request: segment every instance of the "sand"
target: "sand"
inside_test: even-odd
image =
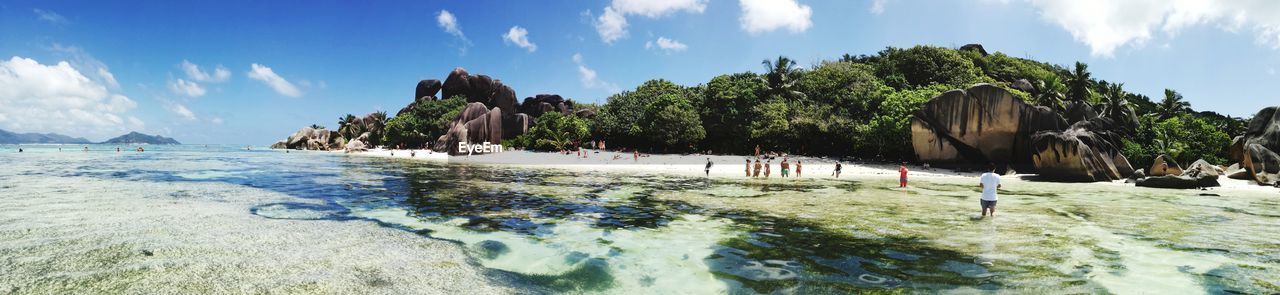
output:
[[[424,150],[415,150],[412,158],[409,150],[394,150],[376,149],[363,152],[356,152],[349,155],[393,158],[444,163],[455,163],[479,165],[497,165],[583,172],[660,174],[678,176],[707,176],[704,170],[708,158],[713,164],[709,177],[722,177],[745,178],[746,159],[754,159],[754,156],[731,155],[671,154],[653,154],[635,158],[633,154],[604,151],[592,151],[584,158],[571,154],[523,151],[519,150],[483,155],[455,156]],[[896,179],[898,175],[898,165],[889,163],[864,163],[842,162],[841,178],[852,177],[891,178]],[[908,165],[910,179],[943,179],[972,178],[976,186],[980,172],[930,168],[917,165]],[[801,178],[823,177],[831,179],[836,160],[827,158],[795,156],[787,158],[793,165],[797,161],[803,162]],[[1219,177],[1220,187],[1205,189],[1211,191],[1240,191],[1280,193],[1280,188],[1258,185],[1252,181]],[[1015,185],[1020,182],[1034,182],[1035,174],[1013,174],[1003,176],[1002,180],[1008,185]],[[787,181],[781,177],[780,157],[772,160],[772,173],[768,181]],[[1122,180],[1107,182],[1095,182],[1088,185],[1134,186]],[[790,171],[794,178],[795,171]]]

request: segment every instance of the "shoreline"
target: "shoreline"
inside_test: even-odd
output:
[[[760,177],[745,177],[745,159],[755,158],[749,155],[651,154],[636,159],[629,153],[591,150],[587,158],[550,152],[512,151],[482,155],[456,156],[425,150],[413,150],[416,156],[410,157],[410,150],[371,149],[367,151],[343,154],[356,156],[390,158],[417,161],[479,165],[496,165],[536,169],[547,169],[585,172],[658,174],[689,177],[716,177],[740,180],[767,181],[787,181],[796,178],[793,165],[790,177],[781,178],[778,158],[771,162],[772,174],[766,179],[762,170]],[[898,165],[890,163],[842,162],[841,177],[856,177],[896,179]],[[976,184],[980,172],[932,168],[909,164],[909,180],[919,179],[951,181],[970,179]],[[798,160],[804,163],[801,178],[837,179],[831,176],[836,160],[821,157],[789,156],[790,163]],[[1233,179],[1221,175],[1218,180],[1221,186],[1201,190],[1189,189],[1168,189],[1181,192],[1200,191],[1239,191],[1273,193],[1280,193],[1280,188],[1255,184],[1253,181]],[[1014,183],[1048,183],[1071,184],[1073,182],[1060,182],[1032,180],[1037,174],[1002,175],[1002,180]],[[1094,184],[1137,187],[1123,179],[1107,182],[1082,182],[1078,184]],[[703,172],[708,157],[714,163],[709,175]]]

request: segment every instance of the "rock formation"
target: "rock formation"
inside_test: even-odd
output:
[[[514,138],[528,131],[533,125],[537,117],[546,112],[557,111],[567,115],[576,115],[572,102],[554,94],[541,94],[524,99],[523,103],[517,104],[515,90],[499,81],[485,75],[472,75],[461,68],[455,68],[446,79],[441,88],[443,98],[448,98],[457,95],[464,95],[468,103],[462,112],[449,123],[446,134],[439,137],[433,146],[437,152],[459,153],[457,148],[460,141],[478,145],[487,142],[498,145],[502,140]],[[594,115],[594,111],[580,112],[584,119]]]
[[[1135,172],[1127,158],[1120,152],[1121,140],[1116,131],[1121,129],[1110,120],[1102,117],[1086,103],[1069,103],[1066,108],[1069,119],[1047,108],[1028,105],[1004,89],[988,84],[978,84],[964,90],[952,90],[930,100],[915,115],[912,121],[912,143],[919,160],[940,167],[972,168],[994,163],[1002,173],[1008,168],[1025,173],[1036,173],[1048,180],[1063,181],[1106,181],[1126,178]]]
[[[1160,155],[1154,159],[1149,176],[1136,179],[1135,185],[1145,187],[1180,189],[1188,189],[1220,186],[1218,178],[1225,174],[1225,170],[1202,159],[1194,162],[1185,169],[1181,168],[1172,158],[1166,155]]]
[[[1179,175],[1183,174],[1183,170],[1172,157],[1163,154],[1156,157],[1153,161],[1152,166],[1147,169],[1147,174],[1150,176]]]
[[[351,152],[368,151],[368,143],[370,134],[369,132],[365,132],[355,139],[349,140],[345,146],[345,152]]]
[[[1280,155],[1276,154],[1280,151],[1280,107],[1267,107],[1258,112],[1251,120],[1244,135],[1238,137],[1234,140],[1229,153],[1233,160],[1239,162],[1239,167],[1247,172],[1248,178],[1262,185],[1280,184]]]
[[[276,143],[271,146],[273,148],[313,150],[337,150],[342,149],[342,145],[341,138],[336,131],[332,131],[325,129],[315,129],[308,127],[301,129],[286,139]]]
[[[1223,169],[1202,159],[1194,162],[1183,171],[1171,158],[1165,155],[1160,155],[1155,159],[1151,176],[1138,179],[1134,185],[1145,187],[1180,189],[1188,189],[1220,186],[1218,178],[1225,173]]]
[[[1067,127],[1066,121],[1046,108],[1034,107],[1023,102],[1002,88],[988,84],[979,84],[964,90],[954,90],[944,93],[924,104],[914,116],[912,122],[912,145],[920,161],[939,167],[981,167],[994,162],[1002,171],[1006,166],[1024,172],[1035,171],[1032,156],[1031,136],[1039,131],[1062,130]]]

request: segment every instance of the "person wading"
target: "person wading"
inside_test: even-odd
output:
[[[906,166],[906,162],[902,162],[902,163],[899,168],[900,180],[900,188],[906,188],[907,186],[908,169]]]
[[[980,183],[979,185],[982,189],[981,205],[982,211],[982,217],[987,216],[989,209],[991,217],[994,217],[996,205],[998,199],[997,190],[1001,188],[999,175],[995,174],[995,165],[992,163],[988,165],[987,172],[980,176]]]

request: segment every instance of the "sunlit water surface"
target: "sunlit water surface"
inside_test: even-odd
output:
[[[235,204],[223,218],[292,226],[277,230],[269,225],[238,243],[257,244],[260,240],[317,239],[292,243],[332,244],[325,259],[371,259],[430,276],[477,276],[479,284],[500,285],[527,292],[620,293],[793,293],[1035,291],[1058,293],[1280,293],[1280,195],[1269,193],[1157,190],[1110,184],[1055,184],[1011,181],[1002,192],[999,218],[977,219],[977,188],[967,179],[917,180],[905,191],[889,178],[740,180],[578,172],[493,166],[466,166],[325,153],[249,151],[231,147],[189,145],[174,147],[150,147],[146,153],[114,152],[114,146],[92,146],[90,153],[71,146],[27,146],[21,155],[8,145],[0,155],[0,205],[38,208],[0,211],[0,247],[0,262],[17,273],[0,274],[0,291],[114,290],[103,286],[128,286],[162,277],[165,267],[109,268],[102,264],[155,260],[155,264],[181,269],[187,277],[164,277],[181,284],[153,284],[159,290],[224,290],[200,279],[202,272],[216,272],[222,264],[248,263],[211,255],[190,254],[180,263],[151,253],[133,260],[97,258],[125,254],[76,250],[83,245],[30,233],[37,225],[22,222],[77,209],[74,199],[92,197],[100,206],[122,206],[109,216],[125,235],[159,231],[160,224],[129,224],[131,214],[146,214],[150,203]],[[429,250],[395,245],[341,246],[365,237],[322,232],[332,224],[372,225],[345,231],[390,231],[415,235],[425,241],[450,240],[467,256],[422,257],[434,266],[446,262],[458,275],[397,264],[401,256]],[[419,291],[434,287],[415,278],[384,274],[341,289],[293,288],[308,283],[308,276],[274,283],[280,288],[254,288],[251,280],[229,291],[299,293],[358,290]],[[317,256],[267,252],[275,261],[257,262],[261,267],[304,268]],[[108,217],[86,214],[58,220],[68,228]],[[90,269],[138,272],[134,275],[104,274],[85,278],[67,274]],[[175,249],[193,248],[203,241],[160,236]],[[133,195],[159,196],[136,202],[111,203]],[[209,210],[191,204],[189,218],[199,218]],[[64,206],[40,207],[44,199],[69,203]],[[483,271],[478,275],[454,265],[473,265]],[[75,237],[74,229],[47,233]],[[446,293],[478,291],[437,289]]]

